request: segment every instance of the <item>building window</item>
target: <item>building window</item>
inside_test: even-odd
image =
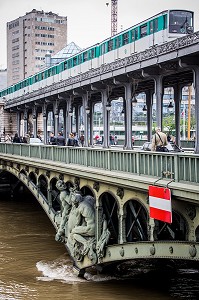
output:
[[[19,38],[16,38],[12,40],[12,43],[18,42],[19,40]]]

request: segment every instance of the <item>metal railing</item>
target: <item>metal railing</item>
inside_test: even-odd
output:
[[[0,154],[7,154],[52,161],[57,162],[61,162],[65,164],[72,164],[81,165],[87,167],[97,168],[112,171],[129,173],[139,175],[151,176],[161,178],[169,178],[173,179],[177,182],[189,182],[197,184],[199,183],[199,154],[187,153],[180,152],[176,153],[168,153],[133,150],[124,150],[120,148],[111,148],[111,149],[83,147],[65,147],[46,145],[11,144],[0,143]]]

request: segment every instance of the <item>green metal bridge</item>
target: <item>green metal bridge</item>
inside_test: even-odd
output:
[[[74,262],[74,266],[81,271],[92,265],[104,266],[107,264],[136,259],[163,259],[199,261],[199,155],[185,152],[173,153],[163,153],[134,150],[124,150],[120,148],[80,147],[64,147],[44,145],[12,144],[0,143],[0,184],[2,178],[6,176],[10,178],[11,191],[15,192],[20,185],[27,187],[39,202],[55,227],[55,240],[64,242]],[[172,212],[173,220],[171,224],[150,218],[149,196],[148,191],[150,185],[171,189]],[[81,217],[81,221],[74,218],[78,213]],[[78,199],[77,195],[81,196],[81,202],[74,199]],[[86,228],[86,232],[80,232]],[[90,232],[89,223],[92,229]]]

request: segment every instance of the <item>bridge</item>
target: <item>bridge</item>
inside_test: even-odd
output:
[[[48,112],[52,111],[54,115],[54,133],[58,134],[58,120],[60,108],[64,110],[64,130],[66,138],[71,131],[72,119],[75,115],[77,133],[79,128],[79,107],[83,109],[85,143],[84,147],[62,147],[45,145],[8,144],[0,142],[0,159],[1,179],[5,176],[10,177],[11,191],[15,191],[21,183],[27,187],[39,202],[50,219],[56,230],[56,240],[64,242],[77,268],[81,271],[92,265],[105,266],[105,264],[134,259],[179,259],[195,261],[199,260],[199,220],[198,216],[199,184],[199,89],[198,48],[199,32],[156,46],[125,58],[78,75],[13,99],[5,99],[5,109],[16,116],[18,131],[28,132],[28,120],[31,114],[33,121],[33,135],[37,133],[38,114],[42,115],[44,139],[47,143],[47,126]],[[132,103],[135,95],[142,92],[146,93],[148,141],[152,139],[152,112],[153,94],[156,100],[156,117],[157,125],[162,126],[163,91],[166,86],[174,88],[175,110],[176,142],[180,147],[180,107],[182,86],[194,84],[195,93],[196,139],[194,153],[168,153],[148,152],[132,149]],[[149,195],[149,186],[156,186],[171,189],[172,212],[173,220],[171,224],[150,218]],[[125,139],[124,148],[111,148],[109,144],[110,116],[111,101],[119,97],[123,98],[125,129]],[[93,145],[93,105],[102,101],[103,112],[104,142],[101,148]]]
[[[198,204],[199,198],[199,154],[182,153],[163,153],[134,150],[124,150],[120,148],[111,149],[84,147],[65,147],[45,145],[10,144],[0,143],[0,178],[6,177],[10,179],[10,190],[15,193],[21,185],[26,186],[38,201],[55,227],[56,241],[63,241],[76,267],[81,275],[86,268],[93,265],[103,267],[107,264],[136,259],[163,259],[199,261],[199,220],[198,216],[199,210]],[[171,196],[173,220],[171,224],[156,220],[150,217],[149,196],[148,192],[149,186],[157,186],[171,189]],[[81,195],[83,199],[82,203],[86,203],[90,207],[86,199],[93,205],[91,210],[94,214],[93,218],[86,217],[87,222],[91,218],[94,223],[94,232],[90,235],[78,234],[74,229],[72,243],[70,243],[71,238],[68,232],[71,222],[74,223],[74,216],[75,204],[67,205],[70,194]],[[74,224],[71,228],[76,228]]]

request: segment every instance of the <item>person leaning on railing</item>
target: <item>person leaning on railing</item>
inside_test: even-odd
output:
[[[161,132],[161,131],[160,127],[156,127],[156,131],[154,135],[152,140],[152,144],[151,151],[165,152],[169,152],[168,151],[167,147],[164,146],[168,145],[167,137],[165,133]]]

